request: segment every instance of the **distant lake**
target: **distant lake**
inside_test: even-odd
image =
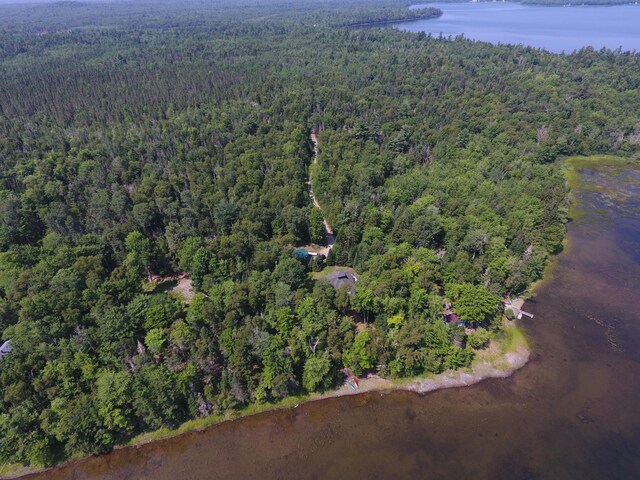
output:
[[[586,46],[591,46],[597,49],[604,47],[612,49],[634,50],[640,53],[640,5],[635,4],[615,6],[583,6],[561,7],[534,6],[500,2],[496,3],[434,3],[415,5],[415,7],[434,7],[443,10],[443,15],[436,19],[423,20],[399,23],[392,26],[402,30],[416,32],[422,31],[433,35],[454,36],[462,34],[469,39],[506,44],[521,44],[541,48],[557,53],[568,53]]]

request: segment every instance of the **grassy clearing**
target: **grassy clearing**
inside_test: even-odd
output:
[[[348,271],[353,274],[357,275],[355,270],[351,267],[333,266],[327,266],[322,271],[318,272],[310,272],[310,276],[313,280],[317,280],[328,276],[332,273],[337,270]]]
[[[504,328],[501,332],[501,337],[500,343],[501,353],[504,354],[516,351],[523,348],[530,349],[526,338],[522,330],[516,326],[512,327]]]

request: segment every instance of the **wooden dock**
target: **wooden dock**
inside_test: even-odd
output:
[[[523,315],[530,318],[534,318],[534,314],[527,312],[516,306],[511,303],[504,301],[505,309],[511,309],[515,314],[517,319],[522,319]]]
[[[528,317],[533,319],[534,315],[530,313],[523,310],[517,309],[519,310],[518,317],[520,319],[521,319],[523,315]]]

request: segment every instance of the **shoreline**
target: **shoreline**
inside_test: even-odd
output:
[[[382,26],[382,27],[396,23],[406,22],[427,20],[441,17],[443,13],[442,10],[431,7],[424,7],[427,9],[432,9],[435,11],[426,12],[422,15],[408,18],[395,18],[375,20],[353,23],[344,25],[344,27],[350,28],[371,27]]]
[[[507,378],[528,363],[531,352],[525,336],[520,327],[513,321],[505,320],[501,333],[502,338],[490,340],[489,346],[482,350],[477,351],[471,366],[457,370],[446,370],[440,373],[397,379],[391,379],[372,374],[359,379],[359,388],[355,391],[345,383],[339,387],[329,391],[287,397],[277,402],[271,403],[249,405],[243,409],[187,421],[173,429],[163,428],[150,432],[142,433],[125,444],[115,447],[113,451],[123,448],[136,447],[157,441],[164,440],[194,431],[201,431],[214,426],[252,416],[284,409],[295,409],[302,405],[327,399],[376,392],[407,391],[422,395],[442,389],[463,387],[473,385],[490,378]],[[513,305],[521,308],[525,301],[520,297],[513,300]]]
[[[186,421],[174,429],[163,428],[150,432],[141,433],[124,444],[116,446],[106,456],[118,450],[128,448],[138,448],[149,443],[168,440],[181,435],[204,430],[228,422],[251,416],[284,409],[294,409],[303,404],[350,395],[359,395],[372,392],[389,393],[395,391],[407,391],[422,395],[444,389],[470,386],[491,378],[507,378],[528,363],[530,352],[526,339],[515,323],[503,319],[503,326],[498,339],[492,338],[488,346],[477,352],[471,366],[458,370],[447,370],[438,374],[428,374],[423,376],[392,380],[372,374],[360,379],[358,389],[354,390],[345,383],[340,387],[329,392],[315,393],[299,396],[291,396],[274,403],[249,405],[243,409]],[[51,470],[61,469],[75,462],[81,462],[100,455],[90,455],[68,459],[64,462],[48,467],[31,468],[20,465],[0,465],[0,479],[25,478]],[[312,133],[310,137],[314,147],[314,164],[318,157],[318,143],[316,134]],[[525,301],[521,296],[512,300],[512,306],[521,309]],[[321,210],[311,188],[311,178],[309,178],[309,192],[314,205]],[[332,233],[326,218],[322,218],[328,233]]]
[[[525,366],[529,359],[531,352],[521,331],[514,323],[503,327],[503,331],[508,338],[499,340],[491,340],[491,345],[484,350],[480,351],[470,367],[457,370],[447,370],[441,373],[394,380],[371,374],[364,378],[359,379],[359,389],[355,392],[346,384],[331,392],[321,394],[317,397],[308,399],[305,403],[330,398],[374,392],[406,391],[423,394],[443,389],[469,386],[491,378],[506,378],[510,376],[516,371]],[[496,352],[496,350],[504,348],[508,340],[513,343],[507,351]]]
[[[323,394],[317,398],[312,398],[302,403],[307,403],[331,398],[375,392],[382,392],[405,391],[423,394],[450,388],[459,388],[473,385],[490,378],[507,378],[527,363],[531,353],[528,348],[521,346],[516,351],[506,353],[502,359],[499,366],[494,362],[484,360],[466,369],[458,370],[450,370],[430,376],[418,377],[395,382],[392,380],[375,375],[371,375],[365,378],[359,379],[360,388],[356,391],[350,390],[348,386],[343,386],[333,392]]]
[[[178,436],[204,430],[248,417],[285,409],[295,409],[301,405],[333,398],[377,392],[386,393],[397,391],[406,391],[422,395],[444,389],[470,386],[491,378],[506,378],[527,364],[531,353],[525,337],[519,327],[512,321],[503,326],[502,338],[491,340],[489,346],[478,352],[471,366],[460,370],[447,370],[441,373],[403,379],[393,380],[372,374],[359,380],[359,387],[356,392],[346,384],[332,391],[301,396],[288,397],[276,403],[251,405],[244,409],[188,421],[173,429],[164,428],[138,435],[125,444],[117,446],[110,452],[103,455],[107,456],[120,449],[137,448],[150,443],[169,440]],[[10,479],[25,478],[51,470],[62,469],[75,462],[81,462],[100,455],[89,455],[68,460],[50,467],[30,468],[17,465],[0,466],[0,479]],[[8,469],[3,473],[3,467]]]

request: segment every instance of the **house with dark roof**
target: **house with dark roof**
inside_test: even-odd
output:
[[[351,294],[355,293],[355,285],[357,278],[355,274],[350,270],[341,270],[337,269],[332,272],[326,277],[327,280],[336,290],[346,285],[349,287],[349,293]]]

